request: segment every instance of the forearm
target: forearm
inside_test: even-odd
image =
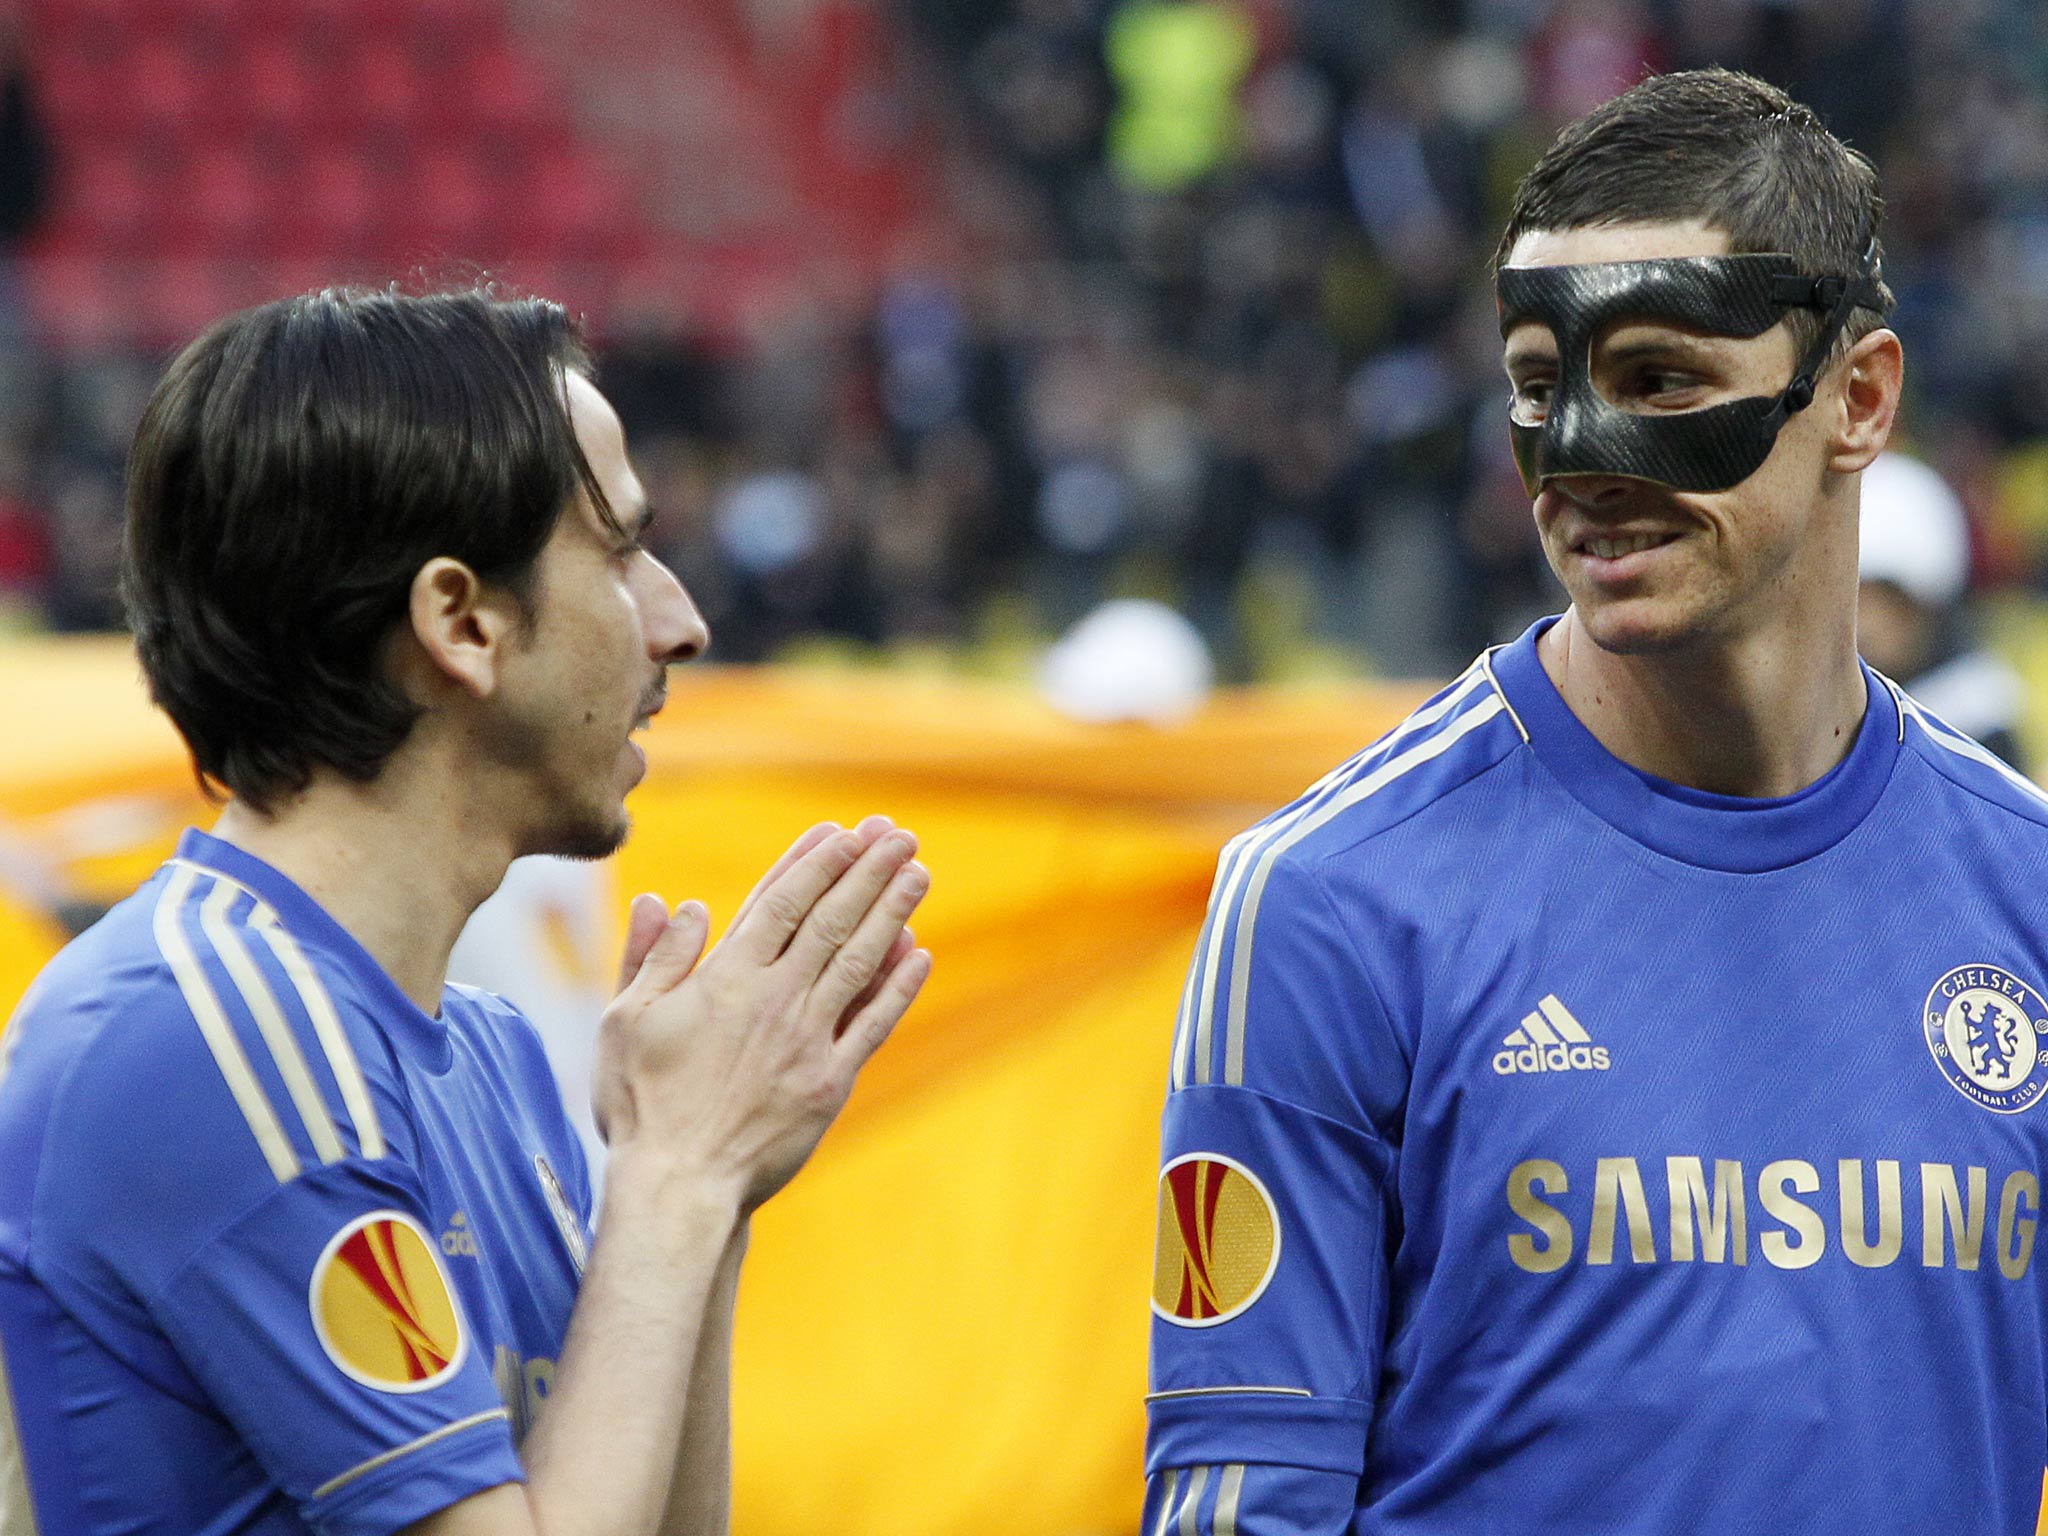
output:
[[[662,1536],[728,1536],[731,1518],[731,1475],[730,1422],[733,1331],[739,1275],[748,1240],[748,1223],[743,1219],[735,1229],[722,1260],[703,1321],[689,1383],[687,1409]]]
[[[534,1526],[546,1536],[640,1536],[659,1527],[685,1446],[700,1355],[710,1332],[723,1338],[719,1353],[729,1348],[732,1249],[741,1224],[738,1189],[722,1189],[664,1158],[623,1149],[611,1163],[605,1208],[547,1407],[523,1447]],[[726,1407],[722,1390],[708,1406],[723,1455]]]

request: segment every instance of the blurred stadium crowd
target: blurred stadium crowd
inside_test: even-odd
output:
[[[1509,457],[1487,262],[1511,188],[1557,127],[1650,69],[1723,62],[1777,80],[1880,163],[1891,204],[1886,260],[1909,350],[1908,440],[1963,497],[1978,588],[2048,595],[2048,14],[2029,0],[758,0],[31,0],[15,18],[0,119],[0,553],[0,590],[20,626],[113,626],[121,451],[165,350],[222,307],[327,281],[489,270],[585,309],[660,518],[655,535],[709,613],[723,660],[839,652],[1003,671],[1108,596],[1163,598],[1195,620],[1229,679],[1354,670],[1439,674],[1555,603]],[[760,158],[774,142],[794,169],[778,180]]]

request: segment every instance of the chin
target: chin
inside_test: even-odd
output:
[[[1574,599],[1578,628],[1603,650],[1618,655],[1650,655],[1679,649],[1704,637],[1705,629],[1697,614],[1682,605],[1654,599],[1596,600],[1589,602]]]
[[[623,808],[617,808],[608,816],[592,815],[580,820],[566,822],[551,829],[534,851],[573,860],[600,861],[617,853],[627,840],[631,824]]]

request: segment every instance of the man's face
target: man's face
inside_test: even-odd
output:
[[[523,772],[534,788],[526,851],[599,859],[618,849],[629,829],[623,798],[645,773],[645,756],[629,735],[662,705],[667,665],[702,653],[710,638],[701,616],[673,573],[637,542],[652,514],[630,463],[617,414],[593,384],[571,373],[566,384],[571,419],[580,446],[625,535],[608,528],[582,493],[562,516],[536,564],[532,629],[508,660],[487,728],[486,750]]]
[[[1562,475],[1545,482],[1533,506],[1545,550],[1589,635],[1605,649],[1626,653],[1652,652],[1741,632],[1770,604],[1800,600],[1805,565],[1824,556],[1809,536],[1824,479],[1826,403],[1837,384],[1833,370],[1823,375],[1815,405],[1789,417],[1763,467],[1731,490],[1688,494],[1654,482],[1607,474]],[[1694,410],[1746,397],[1774,396],[1786,387],[1796,365],[1794,341],[1783,322],[1750,340],[1712,335],[1669,319],[1623,317],[1595,334],[1590,365],[1593,386],[1613,406],[1647,415]],[[1530,232],[1517,241],[1506,263],[1519,266],[1582,264],[1730,254],[1726,233],[1700,223],[1681,222]],[[1527,320],[1507,335],[1505,355],[1517,421],[1540,422],[1558,373],[1557,342],[1547,325]]]

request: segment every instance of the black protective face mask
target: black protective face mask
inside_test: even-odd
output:
[[[1534,321],[1550,328],[1558,348],[1559,374],[1542,424],[1510,423],[1515,457],[1530,497],[1553,475],[1604,474],[1644,479],[1689,492],[1725,491],[1746,479],[1764,463],[1786,418],[1811,403],[1816,379],[1854,308],[1886,312],[1872,243],[1854,276],[1803,277],[1786,254],[1747,254],[1556,266],[1502,267],[1495,284],[1503,338],[1519,323]],[[1591,379],[1592,344],[1604,327],[1623,318],[1673,321],[1711,334],[1748,339],[1761,335],[1794,307],[1822,311],[1823,323],[1785,390],[1774,397],[1749,397],[1686,412],[1640,415],[1602,399]]]

